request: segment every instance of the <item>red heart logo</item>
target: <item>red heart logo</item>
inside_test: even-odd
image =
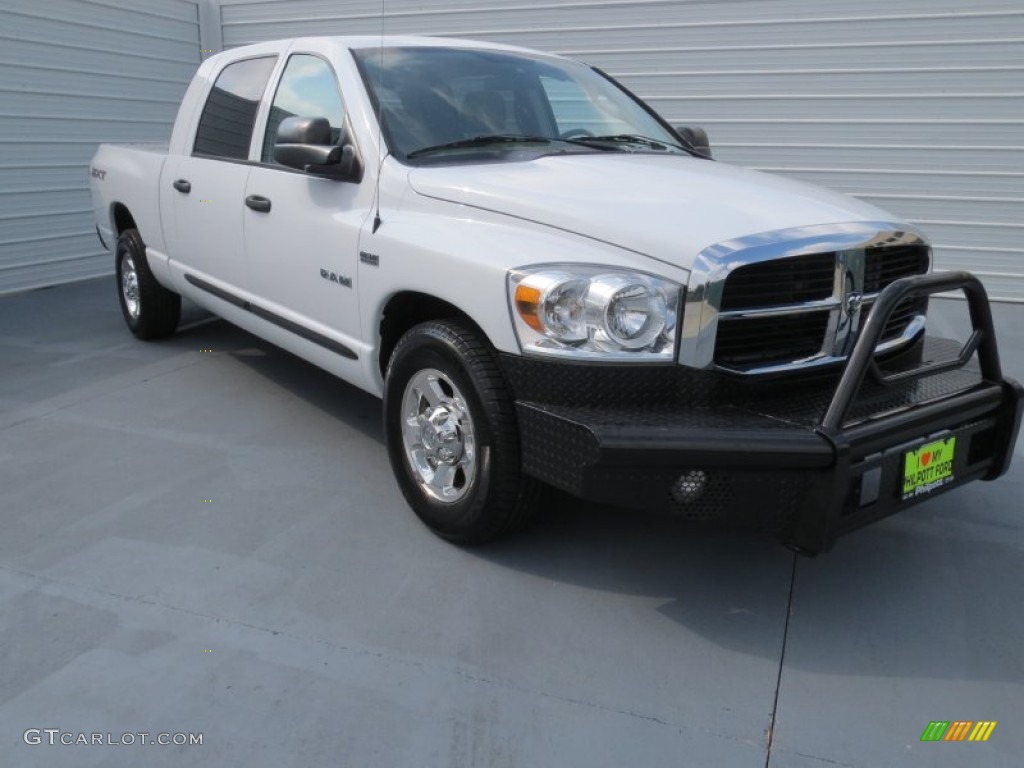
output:
[[[927,467],[932,457],[932,452],[927,452],[921,455],[921,463],[923,467]]]

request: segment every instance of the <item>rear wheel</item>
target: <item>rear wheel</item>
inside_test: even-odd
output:
[[[385,380],[384,416],[390,462],[402,492],[418,517],[435,533],[455,543],[472,544],[490,540],[522,527],[535,515],[540,486],[538,482],[521,474],[519,439],[514,407],[492,349],[471,329],[457,320],[419,324],[404,335],[391,356]]]
[[[135,336],[141,339],[157,339],[172,335],[176,329],[180,318],[181,300],[179,295],[161,286],[153,275],[146,259],[144,244],[137,230],[133,228],[122,232],[117,241],[115,256],[116,273],[119,290],[119,301],[126,324]]]

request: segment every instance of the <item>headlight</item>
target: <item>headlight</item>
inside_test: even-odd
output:
[[[510,272],[509,291],[517,334],[524,354],[552,355],[595,359],[672,360],[675,347],[676,327],[681,291],[679,284],[646,274],[603,267],[559,265],[534,267]]]

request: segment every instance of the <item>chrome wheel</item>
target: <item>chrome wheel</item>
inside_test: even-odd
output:
[[[476,445],[472,418],[463,395],[447,375],[436,369],[424,369],[416,373],[406,385],[402,401],[402,435],[405,457],[421,489],[432,498],[445,503],[455,502],[463,498],[472,484],[477,468]]]
[[[139,287],[138,276],[132,255],[124,252],[121,263],[121,287],[126,309],[132,320],[138,319],[140,310]]]

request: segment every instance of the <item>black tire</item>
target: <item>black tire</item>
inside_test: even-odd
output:
[[[389,457],[397,481],[406,499],[418,517],[436,534],[454,543],[475,544],[494,539],[524,527],[534,517],[541,488],[539,482],[522,474],[520,464],[520,444],[514,406],[492,348],[474,331],[458,319],[423,323],[409,330],[396,345],[389,362],[385,378],[384,421]],[[461,394],[471,420],[476,459],[472,478],[463,485],[461,497],[453,501],[441,501],[431,496],[409,458],[403,436],[403,403],[407,386],[420,373],[432,369],[443,373]]]
[[[115,266],[119,301],[125,321],[132,333],[140,339],[148,340],[168,337],[175,332],[180,318],[181,306],[181,297],[159,284],[149,268],[145,253],[145,246],[137,229],[131,228],[123,231],[118,238],[115,251]],[[135,313],[130,310],[124,275],[133,264],[136,278],[135,300],[137,304]]]

